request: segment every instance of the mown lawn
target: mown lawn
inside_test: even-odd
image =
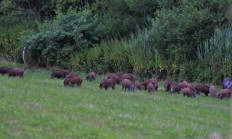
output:
[[[208,138],[211,136],[216,137],[229,138],[230,132],[230,99],[219,100],[201,95],[195,99],[185,98],[179,94],[171,94],[167,92],[161,91],[163,87],[161,82],[159,87],[160,91],[150,94],[144,91],[137,90],[133,93],[122,91],[120,86],[116,86],[116,90],[109,90],[107,91],[99,89],[100,76],[93,82],[83,81],[82,87],[67,87],[63,86],[63,80],[59,79],[50,79],[50,71],[25,71],[25,78],[10,78],[0,75],[0,138],[107,138],[105,139],[114,138],[182,138]],[[85,75],[80,75],[84,79]]]

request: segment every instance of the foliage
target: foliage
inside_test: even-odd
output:
[[[143,1],[139,0],[116,0],[118,1],[112,0],[97,0],[93,5],[92,7],[94,11],[94,13],[98,16],[100,24],[102,25],[100,29],[102,38],[108,37],[110,38],[125,37],[129,37],[131,33],[135,33],[138,28],[142,28],[150,26],[150,20],[153,16],[155,11],[158,9],[158,5],[157,0],[147,0]]]
[[[20,12],[29,17],[38,20],[56,16],[56,11],[62,12],[66,12],[70,9],[74,9],[77,11],[82,10],[86,8],[96,0],[86,0],[88,1],[82,0],[64,0],[66,1],[58,0],[1,0],[0,3],[0,13],[6,13],[8,14],[12,12],[12,11],[16,11]]]
[[[197,52],[198,58],[200,63],[204,63],[204,69],[208,69],[210,74],[208,78],[210,78],[217,82],[223,80],[223,78],[227,76],[231,77],[232,76],[231,67],[232,69],[232,64],[231,60],[232,56],[232,51],[231,53],[232,46],[231,41],[232,43],[232,32],[230,27],[226,27],[222,30],[218,29],[219,30],[216,30],[214,35],[207,41],[206,41],[199,46],[198,49],[198,54]]]
[[[22,54],[21,56],[22,50],[22,46],[19,40],[20,37],[21,39],[22,32],[28,29],[32,30],[36,30],[35,27],[36,26],[34,21],[26,17],[20,12],[12,12],[11,14],[3,15],[0,16],[0,25],[1,23],[0,30],[0,57],[1,57],[10,61],[13,61],[22,62]]]
[[[149,33],[149,40],[152,45],[161,53],[167,57],[174,58],[176,54],[180,56],[181,59],[185,57],[189,60],[190,59],[195,59],[196,57],[195,53],[197,49],[198,44],[208,39],[212,35],[215,28],[219,26],[223,26],[226,22],[225,10],[229,2],[229,0],[221,2],[221,1],[214,0],[194,1],[194,2],[186,0],[181,0],[178,7],[171,9],[162,9],[156,12],[157,17],[154,19],[151,31]]]
[[[92,16],[91,11],[87,10],[82,11],[77,13],[71,10],[65,14],[61,13],[58,13],[55,19],[51,20],[45,20],[43,24],[39,24],[39,33],[32,35],[29,39],[24,42],[24,46],[29,50],[30,58],[31,62],[29,63],[32,65],[37,64],[41,66],[61,66],[67,68],[70,66],[70,60],[75,53],[81,50],[90,46],[98,40],[97,35],[98,32],[97,27],[97,23],[96,19]]]
[[[130,43],[125,39],[121,40],[117,40],[103,41],[98,45],[90,49],[86,49],[77,54],[75,58],[73,63],[76,63],[76,67],[73,69],[78,69],[86,72],[93,71],[99,73],[114,72],[119,71],[132,72],[133,68],[131,67],[128,58],[129,60],[130,51],[125,47]]]

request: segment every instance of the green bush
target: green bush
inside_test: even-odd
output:
[[[149,22],[152,17],[154,17],[154,13],[158,8],[158,0],[97,0],[93,5],[91,8],[94,10],[95,15],[97,15],[101,26],[100,30],[101,34],[101,38],[107,38],[105,37],[111,38],[128,37],[133,33],[137,32],[138,27],[139,28],[144,28],[150,26],[150,22]]]
[[[196,54],[197,46],[204,41],[210,38],[215,28],[223,26],[227,22],[226,17],[226,10],[230,1],[230,0],[221,1],[213,0],[209,0],[197,1],[199,0],[192,1],[184,0],[180,0],[175,8],[167,8],[169,9],[164,8],[156,12],[156,16],[153,22],[152,28],[149,34],[149,38],[148,40],[157,50],[168,58],[174,58],[177,53],[181,58],[186,57],[188,60],[196,58]]]
[[[232,64],[232,60],[231,62],[232,54],[232,43],[231,45],[232,39],[232,32],[230,27],[226,27],[222,30],[218,29],[211,38],[203,43],[198,48],[197,54],[199,63],[203,63],[201,69],[204,69],[201,74],[204,74],[206,68],[209,72],[207,79],[211,79],[215,82],[220,83],[223,79],[223,78],[227,76],[231,77],[232,75],[232,70],[231,72]]]
[[[94,48],[84,50],[77,54],[73,59],[73,68],[84,71],[85,72],[94,71],[98,73],[104,73],[121,71],[136,74],[142,80],[151,77],[164,78],[167,74],[166,75],[167,60],[164,60],[162,56],[158,52],[155,52],[155,56],[153,53],[142,49],[146,47],[136,47],[140,44],[144,46],[143,43],[138,40],[132,36],[131,39],[124,39],[120,40],[114,39],[115,40],[102,41],[99,45],[95,45]]]
[[[21,64],[22,60],[22,53],[23,47],[19,39],[22,35],[22,31],[23,32],[29,28],[31,29],[29,30],[35,30],[36,26],[34,20],[28,18],[20,12],[12,12],[8,14],[2,14],[0,17],[0,25],[1,23],[0,30],[0,57],[1,57],[9,61],[20,62]]]
[[[117,40],[103,41],[98,45],[90,49],[86,49],[82,51],[76,55],[73,62],[77,69],[87,72],[92,71],[99,73],[113,72],[120,71],[131,72],[133,71],[133,67],[131,67],[131,66],[128,59],[129,59],[130,52],[128,48],[126,47],[129,43],[130,42],[124,39],[120,40],[115,39]]]
[[[38,66],[61,66],[66,68],[70,68],[71,63],[70,59],[72,58],[74,54],[80,51],[85,48],[91,46],[98,41],[98,28],[97,30],[98,25],[96,19],[92,16],[91,11],[87,10],[82,11],[77,13],[71,10],[65,14],[59,12],[56,17],[52,20],[45,20],[43,24],[39,24],[39,33],[37,33],[28,38],[24,43],[24,45],[27,49],[29,53],[29,60],[30,58],[29,64],[35,66],[35,64]]]

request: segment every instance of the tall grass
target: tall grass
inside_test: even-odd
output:
[[[221,78],[222,78],[226,76],[232,76],[232,70],[231,72],[232,64],[232,60],[231,62],[232,54],[232,34],[231,27],[225,27],[224,29],[220,30],[221,29],[216,29],[214,35],[207,41],[206,41],[198,47],[197,55],[200,63],[204,63],[206,67],[207,66],[208,66],[211,74],[211,76],[221,76]]]
[[[207,59],[211,62],[214,63],[212,62],[216,61],[223,65],[227,65],[231,64],[232,53],[231,48],[232,50],[232,34],[231,27],[227,27],[222,30],[218,29],[217,29],[211,39],[210,39],[199,46],[198,51],[198,58],[203,59]]]
[[[158,77],[165,70],[165,61],[163,58],[148,41],[148,33],[149,32],[145,31],[138,34],[138,38],[137,36],[132,35],[130,39],[122,38],[124,39],[116,39],[106,40],[102,41],[99,45],[95,45],[93,48],[84,50],[74,57],[72,61],[73,65],[79,69],[86,72],[93,71],[100,73],[111,72],[115,72],[120,71],[134,73],[138,75],[142,78],[147,78],[153,76]]]

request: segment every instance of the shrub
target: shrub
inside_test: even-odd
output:
[[[95,45],[94,48],[88,49],[84,49],[86,50],[82,51],[76,55],[73,63],[77,63],[75,68],[79,69],[86,72],[93,71],[98,72],[96,73],[114,72],[119,71],[130,72],[134,71],[130,64],[128,59],[129,59],[130,52],[128,48],[126,47],[129,43],[130,42],[125,39],[120,40],[114,39],[116,40],[102,41],[99,45]]]
[[[0,25],[1,23],[0,30],[0,56],[9,61],[20,62],[22,62],[22,51],[23,49],[19,39],[21,36],[23,31],[27,30],[29,27],[31,30],[35,30],[35,24],[34,20],[28,18],[20,12],[16,12],[12,11],[11,13],[7,14],[2,14],[0,17]]]
[[[70,60],[73,56],[76,53],[87,47],[91,46],[98,41],[97,35],[98,33],[97,27],[97,23],[96,19],[92,16],[91,11],[87,10],[82,11],[77,13],[71,10],[65,14],[59,12],[56,17],[52,20],[45,20],[43,24],[39,24],[39,32],[35,34],[30,37],[24,42],[24,46],[28,49],[29,53],[30,65],[34,65],[35,64],[39,66],[61,66],[67,68],[71,65]]]
[[[110,38],[129,37],[131,34],[136,32],[138,28],[144,28],[148,26],[149,24],[148,20],[149,21],[153,16],[154,18],[154,12],[158,9],[158,5],[157,0],[98,0],[93,4],[92,8],[93,8],[94,12],[98,17],[101,27],[100,29],[102,38],[106,38],[106,37]]]
[[[208,69],[210,72],[208,79],[210,79],[211,78],[214,82],[219,83],[223,80],[223,78],[227,76],[231,77],[232,75],[232,70],[231,72],[232,64],[231,60],[232,56],[232,52],[231,51],[232,47],[231,43],[232,39],[232,32],[230,27],[226,27],[222,30],[218,29],[219,30],[216,30],[213,36],[207,41],[206,41],[199,46],[198,49],[197,54],[198,58],[198,62],[203,64],[204,66],[200,68],[203,69]],[[201,71],[204,72],[205,70]]]
[[[196,59],[196,54],[197,46],[204,41],[210,38],[213,33],[214,29],[218,26],[218,27],[223,26],[226,22],[226,15],[225,17],[226,9],[230,1],[228,0],[224,1],[210,0],[196,1],[180,0],[175,8],[171,8],[167,9],[165,8],[160,10],[156,12],[156,16],[153,22],[152,28],[149,34],[149,38],[148,40],[161,53],[167,57],[174,58],[176,53],[181,57],[185,57],[189,60],[190,59]]]

